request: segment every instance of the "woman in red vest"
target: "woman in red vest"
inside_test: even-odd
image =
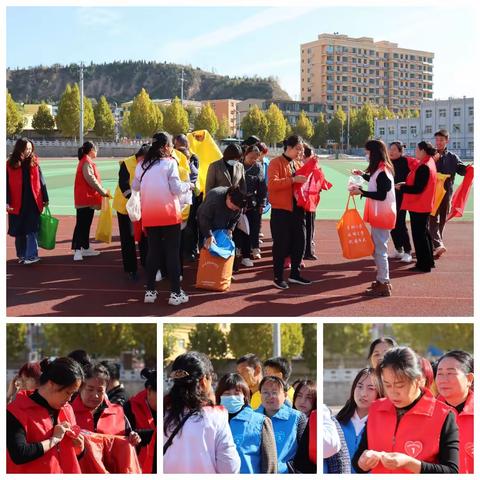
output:
[[[34,391],[22,391],[18,393],[14,401],[7,406],[7,473],[16,474],[51,473],[81,473],[77,457],[81,455],[84,449],[84,440],[81,434],[73,438],[75,434],[72,428],[77,424],[72,407],[68,403],[73,393],[78,390],[83,379],[83,372],[81,366],[72,359],[65,357],[50,362],[46,359],[41,362],[41,368],[40,387]]]
[[[45,181],[38,162],[38,158],[34,152],[34,144],[26,138],[21,138],[16,141],[13,151],[7,161],[7,208],[9,224],[8,235],[15,237],[16,253],[20,264],[31,264],[39,261],[37,239],[40,226],[40,216],[44,206],[48,205],[48,195]]]
[[[433,207],[437,172],[435,162],[432,157],[436,154],[436,149],[428,142],[423,141],[417,144],[416,153],[416,157],[419,161],[418,165],[412,164],[410,172],[407,177],[406,182],[400,182],[396,184],[395,188],[404,194],[401,209],[409,212],[411,221],[412,235],[417,260],[415,265],[410,270],[418,272],[430,272],[435,265],[433,254],[433,248],[432,239],[428,227],[429,218]]]
[[[140,436],[141,442],[137,447],[137,452],[139,452],[139,460],[142,467],[142,473],[157,473],[156,434],[155,436],[156,426],[157,386],[157,374],[156,369],[152,369],[144,368],[141,372],[141,376],[146,379],[145,385],[145,389],[129,399],[124,406],[125,413],[132,427]]]
[[[407,347],[399,347],[388,351],[375,371],[381,381],[386,397],[377,400],[371,405],[365,431],[352,461],[356,472],[387,473],[458,473],[458,430],[453,409],[442,402],[435,399],[428,389],[421,389],[422,373],[419,359],[413,350]]]
[[[80,389],[79,394],[72,403],[72,407],[74,411],[77,423],[82,429],[104,434],[119,435],[123,436],[128,434],[130,443],[135,446],[140,443],[140,436],[135,432],[133,432],[121,406],[116,404],[112,404],[108,399],[106,392],[110,377],[108,370],[104,365],[100,364],[93,365],[89,364],[83,367],[85,377]]]
[[[458,350],[447,352],[437,361],[436,378],[436,384],[439,395],[437,399],[442,401],[455,409],[457,423],[459,430],[460,447],[459,460],[459,473],[470,474],[474,473],[473,445],[474,425],[474,396],[473,387],[474,375],[473,358],[469,353]]]
[[[81,261],[84,257],[100,255],[99,252],[90,247],[89,239],[90,233],[90,229],[94,215],[94,211],[101,209],[102,197],[110,197],[110,192],[102,186],[100,174],[93,160],[97,157],[97,148],[94,143],[87,141],[78,150],[78,157],[79,161],[76,172],[74,188],[74,197],[76,212],[76,223],[73,235],[72,244],[72,250],[74,250],[74,261]]]

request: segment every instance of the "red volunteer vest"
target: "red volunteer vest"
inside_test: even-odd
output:
[[[459,456],[459,473],[468,474],[474,474],[474,407],[474,392],[470,390],[463,410],[459,415],[455,409],[456,420],[459,430],[460,449]],[[442,402],[446,402],[444,398],[438,395],[437,400]]]
[[[8,183],[10,194],[10,206],[14,210],[8,213],[16,215],[20,213],[22,198],[22,182],[23,184],[22,168],[12,168],[7,161]],[[40,175],[38,164],[30,168],[30,181],[31,187],[36,204],[40,213],[43,211],[43,199],[41,190]]]
[[[434,203],[437,169],[434,161],[432,157],[428,157],[416,165],[412,164],[410,172],[407,177],[406,181],[406,185],[412,186],[414,183],[416,172],[420,165],[426,165],[429,169],[429,178],[425,189],[419,194],[404,193],[401,209],[404,210],[421,213],[428,213],[432,211]]]
[[[101,178],[96,165],[86,154],[78,163],[76,173],[74,188],[74,197],[75,205],[86,206],[101,206],[102,200],[102,196],[88,184],[84,177],[82,172],[83,166],[86,163],[90,164],[93,169],[95,177],[101,183]]]
[[[113,404],[105,397],[105,401],[107,405],[107,409],[104,409],[97,423],[97,427],[95,430],[93,415],[89,409],[84,405],[80,395],[80,393],[72,403],[72,405],[78,425],[83,429],[98,433],[116,435],[125,435],[125,418],[123,408],[119,405]]]
[[[317,464],[317,410],[313,410],[310,415],[309,420],[309,439],[308,443],[309,453],[309,458],[312,463]]]
[[[414,407],[405,413],[396,428],[397,419],[395,406],[386,398],[379,399],[372,403],[369,412],[367,427],[368,448],[377,451],[404,453],[419,460],[427,462],[434,463],[438,460],[440,435],[443,425],[448,414],[453,410],[445,404],[436,400],[428,390],[424,390],[422,397]],[[404,469],[388,470],[380,462],[377,467],[371,470],[371,473],[412,473]]]
[[[130,398],[130,401],[132,412],[135,418],[136,428],[141,429],[155,429],[155,423],[148,404],[147,401],[147,391],[144,389],[134,396]],[[156,436],[154,435],[149,443],[145,447],[141,448],[139,455],[139,461],[142,468],[142,473],[152,473]]]
[[[65,435],[61,442],[37,459],[22,465],[18,465],[13,462],[7,450],[7,473],[14,474],[61,473],[81,473],[72,440]],[[29,398],[33,391],[18,392],[14,401],[7,406],[7,410],[22,424],[26,433],[26,442],[31,443],[40,442],[52,438],[54,426],[46,408],[38,404]],[[60,411],[58,418],[58,423],[66,421],[73,425],[77,424],[72,407],[67,403]]]

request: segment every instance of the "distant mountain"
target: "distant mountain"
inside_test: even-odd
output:
[[[112,63],[92,64],[84,67],[84,90],[86,96],[97,99],[104,94],[108,101],[120,103],[131,100],[144,87],[152,98],[172,98],[180,95],[180,83],[182,65],[142,61],[117,61]],[[184,99],[203,100],[229,98],[241,100],[248,98],[259,98],[283,100],[290,99],[289,95],[281,89],[276,80],[272,78],[244,77],[230,77],[207,72],[190,66],[184,66]],[[24,69],[7,69],[7,87],[16,102],[31,103],[38,103],[43,100],[50,103],[58,102],[68,83],[79,82],[79,67],[76,63],[66,66],[56,64],[49,67],[42,66]]]

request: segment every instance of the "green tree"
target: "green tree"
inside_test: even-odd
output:
[[[33,129],[42,135],[49,135],[54,131],[55,127],[55,121],[47,105],[43,101],[34,115],[32,121],[32,125]]]
[[[165,114],[163,119],[164,129],[168,132],[173,135],[184,134],[188,132],[189,128],[189,124],[188,113],[184,108],[179,98],[175,97],[172,101],[170,105],[166,109]]]
[[[267,121],[268,125],[267,134],[265,138],[266,143],[273,146],[284,140],[286,137],[286,133],[287,123],[285,118],[282,112],[276,104],[272,103],[265,114]]]
[[[212,323],[197,323],[195,329],[189,333],[189,341],[188,350],[195,350],[207,354],[209,358],[216,359],[225,358],[228,348],[225,334],[221,330],[218,324]]]
[[[163,351],[164,365],[167,365],[169,363],[168,359],[172,356],[175,350],[176,339],[174,335],[175,328],[179,324],[163,323]]]
[[[373,106],[371,103],[367,102],[359,109],[356,115],[355,120],[352,125],[351,128],[350,138],[351,144],[358,146],[363,146],[367,140],[371,139],[374,135],[375,111]]]
[[[75,137],[79,134],[80,124],[80,93],[78,85],[76,82],[73,86],[67,85],[65,90],[60,100],[58,108],[58,113],[56,119],[57,128],[67,137]],[[95,124],[95,120],[91,101],[86,97],[84,97],[84,133],[86,133],[94,128]]]
[[[95,124],[95,132],[98,137],[105,139],[112,139],[115,134],[115,121],[114,116],[107,101],[105,96],[101,96],[94,110]]]
[[[265,139],[268,133],[268,122],[265,113],[259,109],[258,105],[253,105],[249,110],[249,111],[244,117],[241,122],[241,128],[243,132],[243,138],[247,138],[250,136],[254,135],[258,136],[261,140]]]
[[[146,90],[142,88],[139,94],[134,99],[131,106],[128,118],[128,129],[132,136],[140,135],[142,137],[151,137],[157,130],[159,122],[159,109],[155,107],[155,106]]]
[[[310,140],[314,133],[314,129],[313,125],[311,121],[302,109],[299,116],[296,124],[294,128],[294,132],[299,135],[306,140]]]
[[[387,106],[380,106],[375,113],[375,117],[379,119],[393,119],[395,118],[395,114],[389,110]]]
[[[23,130],[24,125],[24,121],[22,113],[20,111],[18,106],[13,99],[10,93],[7,90],[6,107],[6,124],[7,136],[11,136],[15,135],[19,133]]]
[[[319,116],[314,128],[314,133],[311,139],[312,144],[316,147],[319,148],[325,147],[326,143],[328,139],[328,124],[326,121],[323,111]]]
[[[214,137],[218,129],[218,120],[214,111],[209,102],[203,105],[198,115],[195,119],[194,126],[194,130],[207,130]]]
[[[154,103],[154,112],[156,120],[155,131],[156,132],[154,133],[159,132],[164,130],[164,121],[165,115],[161,107],[162,106],[156,105]]]
[[[197,109],[192,105],[188,105],[185,107],[185,111],[186,109],[188,115],[189,125],[192,129],[193,128],[195,123],[195,120],[198,115]]]
[[[328,357],[341,358],[342,356],[351,357],[366,357],[367,352],[367,348],[371,340],[371,323],[339,324],[329,324],[324,324],[323,335],[323,340],[325,356]]]
[[[154,323],[136,323],[134,324],[128,324],[131,330],[131,335],[134,341],[133,348],[138,349],[143,352],[144,361],[146,366],[150,368],[157,368],[157,325]]]
[[[317,323],[304,323],[301,324],[304,341],[302,356],[310,370],[316,371],[317,367]]]
[[[28,330],[28,324],[24,323],[11,323],[6,325],[7,361],[7,365],[16,362],[23,362],[27,353],[26,344],[26,337]]]
[[[229,138],[231,134],[229,122],[228,118],[224,115],[219,122],[218,125],[218,129],[216,133],[216,139],[221,140],[225,138]]]
[[[293,134],[294,133],[293,128],[289,121],[287,119],[286,124],[285,138],[287,138]]]
[[[121,132],[122,136],[125,136],[131,138],[135,136],[135,133],[131,130],[129,121],[130,113],[129,111],[125,111],[123,115],[121,126]]]
[[[328,125],[328,133],[329,139],[334,141],[335,143],[340,144],[342,141],[342,137],[341,139],[343,129],[346,119],[346,115],[342,108],[338,107]]]

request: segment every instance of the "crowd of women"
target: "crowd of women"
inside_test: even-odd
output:
[[[141,371],[141,376],[145,381],[145,387],[130,398],[120,380],[119,365],[111,361],[93,362],[84,350],[75,350],[66,357],[59,357],[51,361],[45,359],[38,363],[29,363],[24,365],[10,383],[7,396],[7,473],[35,474],[42,473],[156,473],[156,371],[146,368]]]
[[[209,165],[204,188],[199,191],[197,180],[202,159],[190,151],[188,138],[182,134],[173,139],[167,132],[154,134],[151,144],[144,144],[135,154],[121,162],[113,206],[117,213],[124,270],[133,281],[137,278],[136,238],[140,252],[140,262],[146,270],[145,303],[154,303],[157,297],[156,282],[168,276],[171,291],[168,301],[169,305],[181,305],[190,299],[182,287],[184,259],[195,261],[201,248],[212,246],[214,230],[225,229],[234,240],[238,252],[234,270],[253,266],[255,260],[261,258],[261,218],[268,201],[271,206],[270,228],[273,241],[272,254],[273,286],[286,290],[290,284],[309,285],[313,282],[300,273],[305,260],[316,260],[314,237],[315,213],[298,204],[296,190],[307,181],[307,176],[297,173],[309,161],[319,162],[311,147],[298,135],[292,135],[283,142],[285,152],[268,161],[266,145],[257,137],[251,136],[242,143],[227,146],[221,159]],[[408,263],[414,260],[406,223],[406,212],[409,211],[416,261],[411,270],[419,273],[428,272],[435,267],[435,259],[447,252],[443,240],[443,232],[451,199],[455,174],[465,175],[467,166],[455,155],[447,150],[448,132],[441,130],[435,134],[436,148],[424,141],[417,144],[416,158],[405,157],[403,144],[394,141],[388,148],[381,140],[369,140],[365,146],[368,168],[351,171],[368,181],[368,190],[357,186],[349,192],[366,198],[364,220],[370,224],[377,276],[365,293],[372,296],[390,296],[392,292],[389,271],[388,241],[391,234],[396,249],[390,257]],[[40,214],[49,200],[46,187],[32,141],[19,138],[7,162],[7,208],[9,215],[9,234],[14,237],[19,263],[30,264],[39,261],[37,242]],[[101,208],[103,197],[112,197],[103,185],[95,162],[97,147],[87,140],[79,150],[74,186],[76,221],[72,242],[75,262],[100,254],[90,244],[90,230],[95,210]],[[140,192],[141,212],[141,231],[137,232],[127,213],[126,205],[133,192]],[[438,172],[450,176],[445,183],[446,193],[437,211],[433,212]],[[176,151],[188,160],[188,176],[181,175]],[[182,212],[188,203],[191,207],[187,218],[182,218]],[[284,276],[285,269],[291,269],[286,282]],[[239,227],[243,220],[249,228]]]
[[[164,473],[316,473],[316,383],[307,379],[299,379],[290,386],[291,364],[282,357],[271,358],[262,363],[255,354],[248,354],[237,360],[236,372],[225,373],[218,381],[211,362],[205,354],[194,351],[190,351],[177,357],[172,363],[169,376],[170,387],[164,399],[164,436],[163,451]]]
[[[324,438],[324,473],[419,473],[474,474],[473,446],[474,424],[474,374],[473,357],[465,351],[455,350],[447,352],[432,363],[425,358],[419,356],[409,347],[399,346],[392,337],[380,337],[371,344],[368,356],[369,365],[359,370],[353,382],[348,400],[334,417],[327,407],[323,406]]]

